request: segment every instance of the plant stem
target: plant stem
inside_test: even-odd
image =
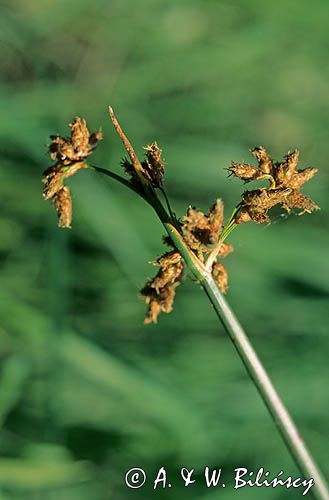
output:
[[[264,402],[291,455],[300,471],[306,479],[313,478],[315,485],[309,492],[316,500],[329,500],[329,491],[326,483],[298,431],[293,421],[278,394],[247,336],[219,289],[212,276],[208,271],[195,264],[194,259],[184,257],[183,248],[187,245],[176,236],[174,243],[182,254],[189,269],[199,280],[201,285],[213,306],[218,317],[224,327],[241,359]]]
[[[231,309],[219,290],[212,276],[208,276],[205,281],[201,283],[215,310],[218,317],[222,323],[240,357],[271,415],[273,420],[298,468],[305,478],[313,478],[315,483],[313,489],[310,490],[310,494],[316,499],[321,500],[329,500],[329,494],[328,487],[312,457],[301,437],[293,421],[273,385],[268,375],[251,344],[246,334],[233,313]]]
[[[150,204],[150,202],[149,198],[144,191],[144,190],[139,189],[132,183],[116,173],[98,166],[90,164],[88,164],[87,167],[88,169],[92,169],[109,177],[115,180],[120,183],[126,187],[127,187],[144,199],[146,202]]]
[[[220,236],[218,244],[210,254],[206,261],[206,268],[211,272],[213,264],[217,258],[221,248],[222,244],[234,228],[238,225],[232,220],[230,223],[225,226]]]
[[[233,344],[263,400],[292,457],[300,471],[306,479],[314,478],[314,488],[310,490],[310,494],[317,500],[329,500],[329,491],[327,485],[311,455],[298,432],[297,428],[280,398],[267,373],[251,344],[247,336],[218,287],[209,271],[196,264],[189,254],[186,257],[186,246],[179,234],[175,236],[174,243],[183,256],[189,269],[199,281],[214,308],[217,315]]]
[[[174,227],[174,223],[154,191],[146,195],[142,193],[128,181],[118,175],[99,167],[92,167],[97,171],[111,177],[125,185],[143,197],[155,210],[173,243],[182,256],[188,268],[200,283],[214,308],[217,315],[240,357],[251,379],[255,385],[263,400],[293,459],[305,479],[313,478],[315,484],[308,493],[317,500],[329,500],[329,491],[326,483],[306,446],[303,441],[293,421],[273,385],[265,369],[260,361],[247,336],[219,289],[210,272],[188,247],[179,231]]]

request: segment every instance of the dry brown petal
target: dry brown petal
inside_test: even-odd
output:
[[[261,189],[249,191],[245,191],[243,194],[243,199],[241,207],[235,215],[235,223],[240,224],[244,222],[252,221],[258,224],[266,222],[266,223],[271,222],[266,212],[276,205],[285,203],[288,196],[292,193],[291,189],[281,188],[283,189],[277,189],[269,190]]]
[[[250,208],[249,212],[251,219],[251,220],[257,224],[267,223],[268,224],[270,223],[270,219],[266,212],[261,211],[256,209],[255,210],[251,209]]]
[[[167,267],[171,265],[174,265],[180,262],[181,262],[182,258],[180,254],[180,253],[175,250],[174,251],[168,252],[167,252],[156,260],[156,261],[152,262],[152,264],[162,267]]]
[[[249,213],[248,207],[242,206],[236,213],[234,217],[234,222],[238,225],[242,223],[248,222],[252,220],[252,219]]]
[[[173,304],[176,291],[175,291],[180,282],[177,282],[170,285],[168,285],[158,291],[153,288],[148,284],[142,289],[141,294],[145,299],[146,303],[148,304],[148,308],[144,322],[146,324],[157,323],[158,316],[160,312],[169,313],[173,310]]]
[[[163,181],[163,177],[165,169],[164,163],[161,157],[162,151],[158,146],[156,142],[145,147],[146,153],[146,168],[151,179],[152,183],[155,187],[162,187]]]
[[[182,220],[183,218],[184,223],[190,231],[194,230],[195,229],[204,229],[208,228],[209,223],[207,218],[205,214],[202,212],[198,210],[191,207],[190,207],[187,212],[186,216],[183,216]]]
[[[298,192],[294,192],[286,198],[283,206],[288,212],[295,208],[302,210],[298,215],[303,215],[305,212],[310,213],[319,208],[310,198],[303,194]]]
[[[252,153],[256,159],[259,165],[258,172],[248,165],[232,163],[231,172],[235,175],[247,181],[251,179],[257,180],[266,178],[272,181],[268,189],[261,189],[243,192],[242,202],[239,209],[235,215],[235,223],[240,224],[244,222],[253,221],[257,223],[269,222],[267,211],[278,204],[289,210],[293,207],[303,209],[302,213],[314,210],[317,206],[313,201],[298,192],[303,184],[313,177],[319,171],[315,168],[308,168],[301,170],[296,170],[299,156],[299,151],[288,152],[281,163],[274,164],[264,148],[260,147],[252,149]]]
[[[181,264],[177,266],[171,266],[165,269],[161,268],[159,272],[155,278],[153,280],[150,285],[158,291],[169,283],[173,283],[182,273],[183,269],[183,264]]]
[[[229,169],[230,173],[237,177],[238,177],[247,182],[264,178],[264,176],[273,175],[273,163],[265,148],[261,146],[252,149],[251,152],[256,159],[258,163],[258,167],[253,166],[245,163],[239,163],[232,161],[231,166]]]
[[[284,158],[282,162],[276,165],[275,174],[275,179],[278,186],[283,185],[281,186],[286,186],[289,181],[295,172],[298,162],[299,155],[299,151],[297,149],[291,153],[290,150]]]
[[[56,194],[53,198],[54,205],[57,212],[58,220],[58,226],[64,228],[70,228],[72,220],[72,203],[69,186],[63,186]]]
[[[252,166],[248,164],[241,163],[237,163],[232,161],[231,163],[231,167],[228,169],[232,175],[246,181],[250,181],[256,178],[259,174],[259,169],[256,167]]]
[[[89,138],[89,145],[92,150],[96,147],[99,141],[103,139],[103,133],[101,129],[99,129],[99,130],[92,133]]]
[[[148,308],[144,321],[145,324],[150,324],[152,323],[157,324],[158,320],[158,316],[161,312],[162,310],[161,306],[157,300],[156,299],[156,298],[147,297],[146,300],[147,305],[148,303]]]
[[[268,154],[266,150],[263,146],[259,146],[252,149],[251,152],[252,154],[256,159],[263,174],[272,174],[273,170],[273,163],[271,158]]]
[[[133,184],[139,185],[140,181],[139,176],[139,172],[141,172],[144,177],[151,183],[152,181],[151,177],[149,173],[149,166],[147,162],[145,161],[140,164],[140,169],[141,170],[137,171],[133,164],[128,158],[124,157],[122,161],[121,160],[121,165],[127,174],[129,175],[131,180]]]
[[[160,270],[154,279],[149,282],[149,286],[156,289],[157,292],[168,284],[172,284],[180,278],[183,272],[184,266],[182,258],[178,251],[173,251],[165,254],[152,264],[160,266]]]
[[[174,300],[176,293],[176,289],[180,284],[180,282],[176,282],[172,284],[167,286],[161,290],[160,295],[160,302],[162,309],[162,311],[168,314],[173,311],[173,306]]]
[[[64,165],[68,164],[73,161],[74,161],[75,157],[75,153],[74,148],[70,140],[60,136],[51,136],[52,143],[48,147],[50,158],[54,161],[58,160]]]
[[[318,170],[319,169],[310,167],[311,168],[301,169],[303,170],[298,170],[291,176],[289,180],[287,179],[283,182],[284,186],[295,190],[299,190],[302,186],[302,185],[313,177],[318,171]]]
[[[218,257],[223,258],[227,257],[229,254],[233,252],[233,247],[231,244],[224,242],[222,242],[220,248],[218,255]]]
[[[83,161],[79,162],[76,162],[69,166],[70,167],[65,167],[63,170],[63,179],[66,179],[73,175],[78,171],[81,169],[86,168],[86,163]]]
[[[213,250],[218,244],[220,235],[223,228],[224,214],[224,205],[222,200],[218,199],[211,207],[209,211],[209,215],[206,215],[202,212],[196,209],[190,207],[184,217],[182,217],[182,223],[181,227],[184,239],[188,246],[193,250],[198,251],[198,258],[203,259],[202,253],[205,254]]]
[[[80,117],[76,117],[70,126],[71,130],[71,142],[74,149],[77,155],[84,158],[90,154],[89,141],[89,131],[87,127],[85,119],[81,119]]]
[[[268,216],[265,211],[258,210],[249,206],[242,206],[238,211],[235,216],[234,220],[237,225],[243,223],[252,221],[258,224],[266,222],[267,223],[271,222]]]
[[[152,263],[161,267],[155,278],[149,281],[141,291],[141,293],[149,307],[145,319],[145,323],[157,322],[157,317],[160,312],[164,312],[168,313],[172,310],[176,287],[181,283],[181,279],[184,267],[183,260],[179,252],[175,250],[165,253],[165,254]]]
[[[63,172],[59,166],[53,165],[55,166],[46,170],[44,174],[43,181],[44,185],[43,194],[43,198],[46,200],[51,199],[63,186]]]
[[[208,218],[211,231],[211,238],[214,242],[218,240],[219,235],[222,229],[224,218],[224,205],[221,199],[217,199],[210,209]]]
[[[85,120],[77,116],[70,125],[71,131],[71,135],[70,139],[56,135],[51,137],[52,142],[49,146],[49,152],[51,159],[57,161],[43,173],[43,184],[44,182],[43,196],[46,200],[50,199],[54,202],[58,215],[60,227],[70,227],[71,221],[71,199],[69,189],[64,187],[64,180],[73,175],[79,170],[87,166],[85,162],[86,158],[90,155],[98,143],[102,138],[102,132],[99,130],[90,135]]]
[[[70,139],[56,135],[50,137],[52,141],[48,148],[50,156],[53,161],[58,160],[64,166],[70,165],[75,162],[81,162],[89,156],[95,148],[97,144],[102,138],[102,133],[100,130],[94,133],[90,136],[85,120],[78,117],[76,117],[70,126],[71,130],[71,137]]]
[[[319,208],[310,198],[300,193],[299,191],[288,188],[280,188],[282,189],[268,190],[270,191],[262,190],[248,191],[244,193],[242,206],[235,215],[235,220],[236,224],[240,224],[244,222],[252,221],[256,223],[269,223],[270,221],[267,212],[269,209],[278,204],[283,206],[288,212],[295,208],[300,209],[300,216],[306,212],[310,213]]]
[[[215,262],[213,266],[212,271],[214,278],[220,290],[224,293],[226,293],[228,288],[228,275],[226,270],[221,262]]]
[[[248,191],[243,192],[243,206],[249,206],[260,211],[268,210],[269,209],[276,205],[284,202],[286,198],[292,191],[291,189],[275,189],[271,190],[259,189],[258,190]]]
[[[43,196],[45,200],[52,199],[56,194],[63,186],[64,180],[73,175],[82,168],[85,168],[86,164],[83,162],[76,162],[69,166],[64,166],[59,161],[52,166],[47,169],[43,174],[43,178],[42,180],[45,185],[43,191]]]
[[[205,251],[207,250],[206,245],[210,243],[211,230],[207,216],[202,212],[190,207],[187,212],[187,213],[182,219],[183,222],[182,227],[183,235],[186,242],[191,249],[196,250],[201,249]]]

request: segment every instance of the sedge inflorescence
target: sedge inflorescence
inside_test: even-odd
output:
[[[247,182],[262,180],[268,180],[270,184],[269,187],[245,191],[242,196],[242,200],[235,216],[235,220],[236,224],[251,221],[258,223],[270,222],[268,211],[275,206],[279,205],[288,212],[295,209],[302,215],[307,212],[310,213],[319,207],[307,196],[301,193],[300,190],[305,182],[311,179],[318,171],[318,169],[311,167],[299,170],[297,167],[299,156],[299,151],[288,152],[281,162],[274,162],[264,147],[258,147],[251,150],[258,163],[257,167],[247,164],[233,162],[229,170],[231,174]]]
[[[226,292],[228,287],[228,275],[221,261],[225,257],[233,251],[233,246],[225,242],[220,242],[220,235],[223,228],[224,211],[224,206],[222,201],[218,199],[211,207],[208,215],[192,207],[188,208],[187,213],[180,219],[176,221],[176,225],[179,229],[182,236],[189,249],[194,253],[203,264],[207,257],[218,247],[217,257],[210,268],[218,285],[222,292]],[[182,257],[174,247],[173,250],[164,254],[152,263],[160,267],[159,271],[154,278],[149,280],[146,285],[141,291],[141,295],[145,298],[148,308],[145,319],[145,323],[156,323],[160,312],[168,313],[172,311],[174,298],[176,293],[176,289],[182,282],[183,274],[185,265]],[[167,244],[174,246],[171,241],[165,238]]]
[[[91,155],[98,143],[102,138],[102,134],[101,130],[95,132],[90,134],[84,119],[77,116],[70,125],[71,130],[71,134],[70,138],[54,135],[50,136],[51,142],[48,147],[50,157],[55,163],[43,172],[43,181],[44,185],[43,194],[44,199],[52,201],[56,209],[58,217],[58,224],[60,227],[67,228],[71,227],[72,215],[72,204],[70,191],[69,187],[64,184],[65,179],[71,176],[81,169],[86,167],[86,158]]]
[[[144,159],[140,164],[141,169],[136,170],[134,163],[126,157],[121,161],[121,165],[125,171],[130,177],[132,183],[138,186],[140,181],[139,175],[143,176],[146,182],[155,188],[162,188],[163,184],[163,179],[165,167],[162,157],[162,150],[158,146],[156,142],[144,147],[145,152]]]
[[[297,169],[299,154],[297,150],[288,153],[281,162],[274,162],[263,146],[250,150],[257,162],[257,166],[244,163],[232,162],[229,173],[247,183],[254,181],[265,181],[268,185],[244,191],[241,200],[235,207],[232,214],[225,222],[223,201],[219,198],[211,205],[207,214],[194,207],[189,207],[184,215],[178,219],[173,212],[163,186],[165,167],[160,147],[154,142],[144,148],[144,159],[140,161],[120,126],[111,108],[108,109],[115,128],[122,140],[128,156],[122,160],[121,165],[129,177],[129,182],[122,180],[152,205],[162,206],[158,193],[165,197],[169,212],[168,219],[189,253],[197,260],[204,270],[212,275],[220,290],[224,293],[228,290],[228,274],[222,262],[233,250],[233,246],[225,241],[231,231],[243,222],[270,223],[269,210],[277,205],[288,212],[295,211],[300,215],[314,211],[318,206],[308,197],[300,191],[305,182],[311,179],[317,172],[316,168]],[[71,125],[71,137],[67,138],[56,135],[51,137],[49,152],[54,164],[44,172],[43,178],[44,186],[43,194],[44,198],[53,202],[57,212],[59,227],[71,227],[72,207],[69,187],[64,184],[65,180],[83,168],[88,168],[87,159],[102,138],[101,130],[90,134],[85,120],[77,117]],[[171,248],[152,263],[159,268],[154,278],[148,280],[140,292],[148,307],[144,323],[156,323],[161,312],[168,313],[172,311],[177,287],[182,283],[186,265],[172,238],[167,236],[163,239]],[[111,174],[118,179],[117,174]]]

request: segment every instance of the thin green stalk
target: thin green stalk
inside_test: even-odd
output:
[[[182,256],[188,268],[200,283],[214,308],[217,315],[246,368],[249,375],[261,396],[294,461],[305,479],[313,478],[315,484],[308,493],[317,500],[329,500],[329,491],[326,483],[298,431],[293,421],[275,389],[266,371],[251,344],[246,334],[226,301],[219,290],[209,270],[199,260],[187,246],[178,230],[174,227],[174,223],[154,191],[147,196],[136,189],[132,184],[116,174],[98,167],[92,167],[98,171],[114,178],[142,196],[155,210],[173,243]]]
[[[194,259],[184,257],[186,244],[176,235],[174,243],[183,256],[189,269],[199,281],[213,306],[218,317],[225,329],[246,368],[249,375],[261,396],[272,417],[274,422],[298,468],[305,478],[313,478],[315,485],[309,492],[316,500],[329,500],[329,491],[326,483],[298,431],[285,406],[281,400],[247,336],[218,287],[210,273],[195,264]]]
[[[177,219],[175,214],[172,210],[169,200],[169,199],[164,189],[161,187],[160,189],[162,193],[165,200],[168,211],[171,218],[176,228],[178,228]]]
[[[133,184],[132,183],[116,173],[104,168],[96,166],[96,165],[89,164],[88,163],[87,168],[92,169],[109,177],[117,181],[132,190],[137,194],[142,197],[147,201],[148,201],[145,194]]]
[[[219,254],[221,247],[222,244],[231,232],[238,225],[234,222],[235,221],[230,219],[230,220],[224,228],[219,238],[218,244],[210,254],[206,261],[206,268],[211,272],[213,264],[217,258]]]
[[[226,301],[219,290],[212,276],[208,276],[201,284],[213,306],[219,319],[222,323],[232,342],[271,415],[276,426],[279,431],[297,466],[305,478],[313,478],[315,483],[310,493],[316,500],[329,500],[329,494],[328,486],[325,481],[297,429],[285,406],[281,400],[268,375],[251,344],[246,334]]]

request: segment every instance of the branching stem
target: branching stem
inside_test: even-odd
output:
[[[293,421],[275,389],[266,371],[251,344],[246,334],[226,301],[222,295],[209,270],[209,259],[206,267],[187,246],[181,234],[176,228],[172,213],[168,214],[154,190],[148,193],[142,192],[131,183],[120,176],[108,170],[93,165],[93,169],[114,179],[128,187],[138,194],[150,204],[156,212],[173,243],[182,256],[189,270],[199,282],[212,304],[219,319],[230,338],[244,365],[251,379],[255,385],[267,408],[291,455],[304,478],[313,478],[315,483],[309,494],[316,500],[329,500],[329,491],[326,483],[298,431]],[[232,216],[221,235],[221,242],[235,228]]]
[[[230,221],[232,222],[225,226],[219,238],[218,244],[216,246],[209,255],[209,256],[206,261],[206,267],[211,273],[212,267],[218,256],[221,249],[222,244],[231,232],[237,225],[234,221]]]

